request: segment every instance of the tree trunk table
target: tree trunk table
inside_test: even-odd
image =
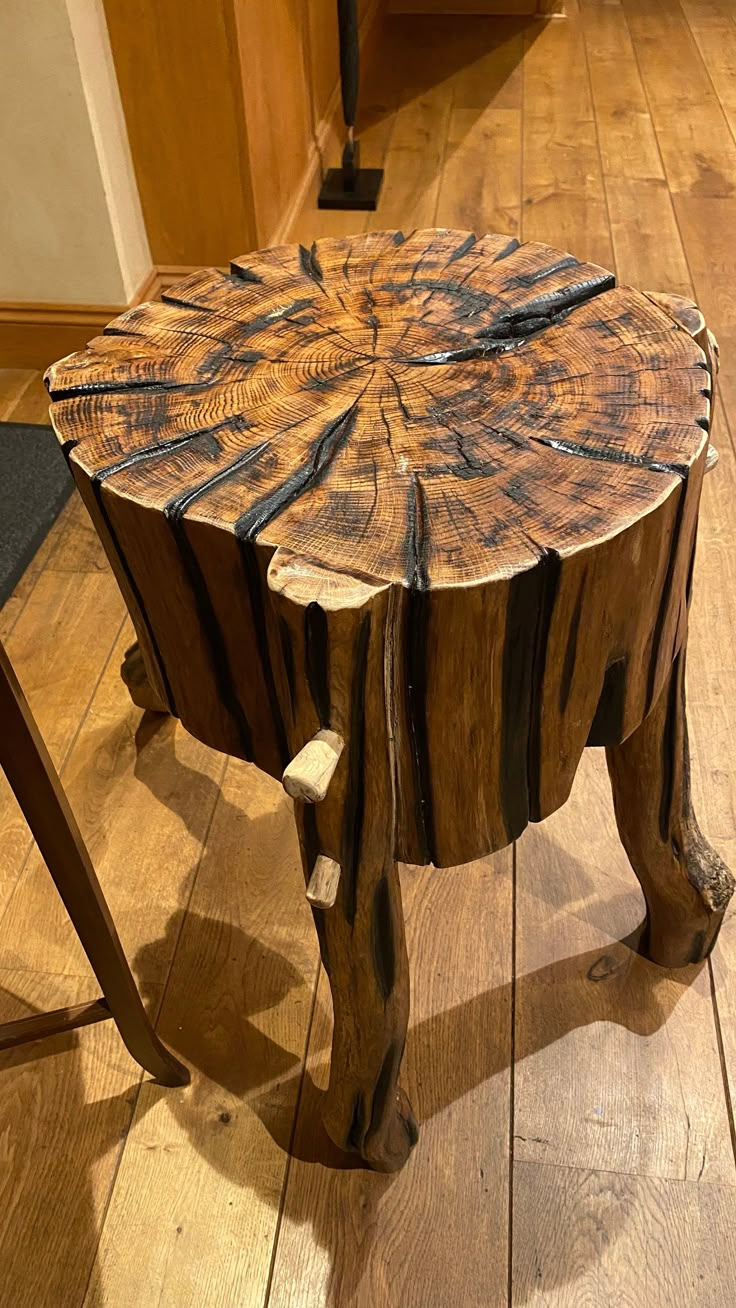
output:
[[[197,271],[155,303],[128,310],[83,352],[63,360],[47,373],[54,425],[128,603],[139,641],[123,667],[136,702],[176,714],[195,736],[280,778],[293,796],[308,890],[334,1007],[332,1067],[323,1116],[331,1138],[381,1170],[401,1167],[418,1135],[398,1080],[409,1011],[408,972],[397,860],[442,867],[474,860],[506,845],[566,801],[585,745],[606,745],[619,832],[646,899],[645,953],[664,967],[698,962],[712,949],[734,882],[698,829],[689,795],[684,666],[699,498],[708,452],[714,366],[712,342],[694,305],[617,286],[611,273],[540,244],[445,230],[378,234],[265,250],[234,261],[230,272]]]

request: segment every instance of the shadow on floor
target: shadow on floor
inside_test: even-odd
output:
[[[290,1187],[289,1222],[311,1228],[316,1245],[328,1251],[332,1272],[328,1302],[340,1308],[359,1301],[379,1207],[400,1178],[372,1175],[330,1143],[321,1125],[320,1109],[330,1050],[315,1043],[316,1032],[330,1029],[324,1021],[313,1026],[309,1071],[302,1077],[302,1057],[272,1036],[284,1025],[262,1020],[285,1005],[306,1004],[304,961],[284,924],[284,952],[258,938],[257,919],[252,934],[232,921],[222,872],[225,850],[214,839],[204,853],[196,884],[213,887],[203,902],[218,905],[212,914],[180,908],[170,917],[164,935],[141,949],[133,963],[138,976],[161,976],[161,961],[174,959],[159,1029],[160,1036],[193,1070],[192,1086],[185,1092],[161,1091],[171,1112],[208,1165],[273,1205],[281,1203],[271,1175],[243,1164],[242,1150],[228,1148],[227,1133],[240,1106],[256,1114],[281,1150],[300,1161],[330,1175],[331,1202],[316,1201],[314,1184]],[[33,1175],[17,1177],[16,1203],[5,1215],[4,1242],[12,1225],[26,1275],[35,1287],[38,1262],[52,1253],[57,1268],[90,1266],[100,1229],[99,1161],[118,1148],[130,1124],[137,1086],[113,1028],[107,1023],[108,1050],[118,1051],[121,1069],[99,1083],[107,1087],[126,1080],[129,1088],[89,1103],[91,1082],[81,1066],[77,1035],[58,1037],[2,1056],[3,1103],[10,1106],[10,1147],[28,1121],[35,1133],[25,1156]],[[555,962],[516,979],[516,1012],[535,1014],[535,1021],[516,1024],[516,1064],[578,1028],[596,1022],[616,1023],[645,1038],[661,1028],[699,969],[691,968],[677,980],[633,952],[630,938]],[[511,985],[504,983],[413,1024],[406,1051],[417,1090],[414,1107],[420,1122],[426,1122],[508,1067]],[[240,845],[241,834],[268,861],[270,849],[294,846],[292,855],[264,868],[251,854],[247,876],[282,878],[285,903],[303,911],[295,842],[287,804],[251,820],[221,793],[219,839]],[[138,729],[136,774],[165,801],[178,768],[170,722],[144,719]],[[353,1212],[352,1223],[361,1228],[368,1202],[373,1219],[352,1239],[335,1215],[336,1203]],[[99,1272],[93,1265],[87,1303],[92,1308],[105,1300]],[[158,729],[158,769],[146,761],[147,748]],[[55,1224],[51,1249],[46,1214],[65,1211],[65,1221]],[[160,987],[143,983],[143,994],[154,1006]],[[439,1080],[437,1049],[452,1049]],[[65,1151],[61,1111],[74,1147]],[[148,1096],[139,1107],[139,1118],[160,1096]],[[34,1110],[11,1107],[33,1095]],[[480,1032],[500,1034],[497,1041],[478,1039]],[[223,1090],[224,1111],[212,1087]],[[42,1155],[52,1160],[44,1169],[37,1165]],[[201,1128],[215,1114],[211,1130]]]
[[[242,1167],[242,1151],[227,1149],[216,1133],[202,1130],[203,1115],[213,1113],[212,1084],[247,1102],[284,1153],[319,1170],[321,1197],[313,1184],[291,1184],[287,1211],[290,1226],[307,1226],[317,1246],[328,1251],[332,1271],[328,1301],[335,1308],[366,1302],[361,1282],[374,1249],[370,1233],[380,1223],[376,1211],[399,1178],[366,1173],[359,1161],[335,1148],[321,1125],[322,1085],[326,1083],[330,1050],[315,1043],[315,1032],[328,1029],[322,1022],[313,1024],[309,1069],[302,1078],[301,1060],[259,1029],[258,1016],[288,1001],[304,980],[292,962],[234,925],[190,911],[172,916],[165,938],[146,947],[135,961],[139,973],[150,972],[150,952],[160,949],[170,955],[172,940],[186,937],[186,954],[196,960],[197,996],[178,984],[176,963],[159,1031],[166,1043],[193,1068],[192,1090],[172,1103],[170,1109],[208,1163],[240,1186],[254,1189],[261,1198],[278,1205],[272,1182]],[[700,969],[693,967],[677,979],[636,954],[637,932],[625,939],[557,961],[516,979],[516,1013],[534,1014],[534,1021],[516,1022],[516,1065],[578,1028],[597,1022],[615,1023],[646,1039],[663,1025]],[[428,1121],[510,1066],[508,1040],[483,1042],[478,1033],[507,1032],[512,999],[510,983],[490,989],[410,1026],[407,1048],[413,1083],[420,1088],[413,1102],[420,1123]],[[223,951],[211,945],[226,930],[228,981],[223,976]],[[243,986],[240,1015],[230,1012],[234,984]],[[354,1214],[347,1224],[335,1216],[341,1208]],[[226,1019],[220,1020],[223,993],[229,995]],[[453,1050],[453,1058],[437,1059],[439,1048]],[[328,1203],[323,1196],[326,1183],[332,1192]],[[325,1183],[324,1168],[334,1176]],[[191,961],[182,971],[191,976]],[[344,1173],[359,1173],[354,1182]],[[438,1062],[445,1074],[438,1079]]]

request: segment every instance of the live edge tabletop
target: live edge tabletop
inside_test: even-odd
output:
[[[124,593],[138,636],[149,698],[209,744],[278,776],[316,734],[324,746],[330,788],[313,795],[293,789],[307,877],[320,856],[337,866],[338,902],[314,911],[335,1004],[334,1066],[324,1116],[332,1137],[381,1168],[400,1166],[416,1136],[410,1109],[396,1085],[408,1013],[408,984],[396,860],[444,866],[467,862],[501,847],[565,802],[584,746],[607,745],[620,833],[647,896],[649,954],[670,965],[706,955],[734,883],[700,834],[689,801],[684,703],[684,659],[700,489],[708,451],[714,361],[695,307],[617,286],[611,273],[543,245],[445,230],[382,233],[265,250],[186,278],[156,303],[130,309],[87,347],[49,370],[52,419]]]

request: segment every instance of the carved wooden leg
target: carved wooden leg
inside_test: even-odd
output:
[[[392,1171],[402,1166],[417,1138],[417,1127],[407,1099],[397,1085],[409,1015],[408,967],[398,873],[394,859],[396,822],[393,780],[391,714],[392,588],[333,574],[279,551],[269,569],[269,582],[282,622],[279,636],[291,684],[284,708],[292,746],[302,752],[284,774],[289,794],[317,797],[313,804],[298,798],[295,807],[306,880],[314,886],[318,858],[340,865],[337,894],[331,907],[315,907],[318,895],[312,895],[314,918],[333,997],[334,1027],[330,1079],[323,1114],[328,1134],[341,1148],[357,1152],[377,1170]],[[304,746],[314,735],[312,768]]]
[[[409,1102],[397,1083],[404,1050],[409,1011],[408,966],[398,873],[388,846],[386,813],[363,813],[363,838],[350,877],[342,876],[336,904],[330,909],[313,908],[323,961],[330,982],[335,1016],[329,1086],[323,1112],[324,1123],[330,1137],[343,1149],[357,1152],[378,1171],[395,1171],[404,1164],[419,1133]],[[313,809],[297,804],[297,818],[305,875],[309,880],[319,851],[318,827]]]
[[[647,927],[642,947],[647,956],[662,966],[677,967],[704,960],[713,948],[735,883],[728,868],[703,837],[693,811],[690,790],[690,770],[685,701],[685,649],[681,649],[659,699],[641,726],[622,744],[607,748],[607,761],[612,784],[616,818],[621,839],[645,895],[647,907]]]
[[[168,713],[169,709],[166,703],[157,692],[148,679],[140,646],[137,641],[125,652],[124,660],[120,670],[121,677],[128,690],[133,703],[138,707],[145,710],[162,713]]]

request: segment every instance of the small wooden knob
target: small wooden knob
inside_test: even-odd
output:
[[[340,865],[334,860],[324,855],[319,855],[317,859],[308,884],[306,894],[308,900],[313,906],[325,909],[330,908],[335,904],[341,873]]]
[[[719,460],[719,455],[717,449],[712,445],[710,445],[707,452],[705,470],[706,474],[714,469]]]
[[[318,731],[287,766],[283,774],[282,783],[287,793],[293,798],[309,803],[320,803],[325,797],[344,746],[344,741],[338,733],[328,729]]]

